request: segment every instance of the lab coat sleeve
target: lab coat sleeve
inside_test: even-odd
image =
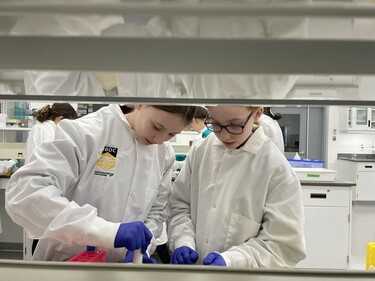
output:
[[[264,211],[263,221],[257,236],[249,239],[248,241],[240,245],[231,247],[228,251],[221,253],[226,262],[227,266],[238,266],[261,267],[271,268],[292,267],[305,258],[305,244],[303,227],[304,225],[304,216],[301,198],[301,188],[297,176],[293,173],[278,184],[276,186],[268,196]]]
[[[159,191],[157,196],[145,222],[145,225],[149,228],[153,235],[153,238],[148,249],[149,254],[151,254],[155,251],[157,244],[156,238],[158,238],[162,233],[163,229],[163,225],[166,221],[168,217],[168,199],[171,191],[172,173],[173,173],[174,157],[172,150],[171,150],[166,159],[167,163],[166,169],[164,173],[163,178],[159,187]]]
[[[25,162],[26,164],[30,162],[30,159],[33,152],[37,146],[46,141],[51,140],[53,139],[54,135],[55,127],[52,125],[47,124],[51,121],[46,121],[45,120],[46,124],[38,124],[34,126],[33,127],[27,139],[26,144],[26,153]]]
[[[170,217],[168,221],[168,227],[169,245],[171,252],[182,246],[187,246],[195,250],[196,247],[195,242],[195,228],[191,218],[191,195],[190,191],[191,187],[191,166],[189,154],[185,160],[185,164],[174,182],[172,191],[169,202],[170,202]]]
[[[30,163],[19,169],[11,178],[6,189],[6,209],[13,221],[25,228],[33,238],[51,238],[66,244],[91,245],[104,247],[110,249],[114,248],[114,238],[120,224],[106,221],[98,216],[96,208],[87,204],[80,206],[76,202],[68,200],[66,196],[76,185],[80,176],[86,165],[88,143],[84,143],[79,130],[69,121],[63,121],[59,123],[54,140],[40,144],[32,155]]]

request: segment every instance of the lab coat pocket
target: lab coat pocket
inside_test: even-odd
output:
[[[227,235],[224,247],[224,250],[227,250],[233,246],[239,245],[245,242],[258,234],[260,228],[260,224],[245,217],[239,214],[232,213],[230,219]]]
[[[147,189],[146,197],[146,201],[147,209],[145,213],[147,215],[149,212],[152,206],[153,205],[159,191],[160,190],[157,190],[149,188],[150,189]]]

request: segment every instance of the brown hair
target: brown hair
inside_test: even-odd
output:
[[[208,112],[206,108],[201,106],[197,106],[196,109],[194,116],[194,118],[199,119],[206,119],[208,116]]]
[[[34,117],[41,123],[48,120],[54,120],[59,117],[62,116],[65,118],[70,119],[75,119],[78,117],[76,112],[72,106],[68,103],[54,103],[52,106],[48,105],[38,110],[34,113]]]
[[[194,106],[179,106],[159,105],[150,105],[153,107],[164,111],[170,113],[176,114],[181,116],[185,119],[187,124],[191,123],[191,122],[195,115],[196,109],[198,107]]]
[[[279,113],[273,114],[273,113],[270,107],[264,107],[264,114],[270,117],[274,120],[280,120],[282,117],[283,116]]]

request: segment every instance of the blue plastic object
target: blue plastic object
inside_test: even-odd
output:
[[[289,158],[287,159],[291,166],[295,168],[323,168],[324,162],[323,160],[305,159],[298,160]]]
[[[175,155],[176,161],[184,161],[186,159],[186,155],[184,154],[177,154]]]

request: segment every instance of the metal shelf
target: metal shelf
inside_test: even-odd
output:
[[[88,280],[93,281],[106,280],[110,276],[110,281],[125,280],[151,280],[158,281],[181,280],[206,280],[225,281],[229,279],[235,281],[250,281],[261,280],[265,281],[288,280],[301,280],[310,281],[317,280],[322,281],[347,280],[351,279],[356,280],[373,280],[374,274],[370,272],[358,271],[331,271],[318,270],[314,271],[310,270],[282,270],[260,269],[236,268],[179,265],[142,265],[120,264],[103,264],[51,262],[24,262],[0,261],[0,269],[3,281],[26,280],[36,280],[40,281],[51,280],[52,275],[55,281],[71,280],[73,275],[75,280],[79,280],[84,281]]]
[[[1,95],[1,100],[12,101],[43,101],[66,102],[95,103],[108,104],[108,103],[129,104],[141,103],[150,104],[191,104],[214,105],[222,104],[233,105],[249,104],[256,105],[287,105],[296,106],[300,105],[319,106],[329,105],[338,106],[375,106],[375,100],[346,100],[312,99],[235,99],[231,98],[226,99],[212,98],[172,98],[150,97],[128,97],[86,96],[77,96],[31,95]]]
[[[108,71],[124,72],[222,74],[301,75],[375,75],[375,41],[345,40],[268,39],[222,39],[192,38],[88,37],[0,36],[0,69],[9,70],[29,70]],[[375,5],[362,5],[345,1],[325,3],[301,4],[296,1],[293,5],[286,3],[275,3],[266,6],[241,4],[229,1],[225,3],[203,3],[182,5],[181,3],[169,1],[158,3],[109,3],[105,1],[92,3],[61,3],[48,4],[37,1],[31,1],[27,3],[7,2],[0,3],[0,16],[37,16],[41,14],[58,15],[112,15],[159,16],[169,18],[187,16],[255,16],[302,17],[375,18]],[[140,102],[182,104],[247,104],[251,99],[178,99],[135,97],[57,96],[1,96],[5,100],[29,100],[62,101],[132,103]],[[251,100],[251,104],[290,105],[375,105],[375,101],[361,100],[335,100],[293,99],[272,100],[264,99]]]
[[[292,4],[286,3],[267,3],[267,6],[241,3],[216,3],[189,3],[184,5],[180,2],[150,3],[107,3],[106,1],[93,3],[55,3],[51,4],[38,1],[25,3],[10,2],[0,3],[0,15],[11,16],[57,14],[61,15],[65,14],[72,15],[120,15],[163,16],[169,17],[176,16],[225,16],[229,15],[234,16],[272,16],[299,17],[303,16],[314,17],[351,17],[362,18],[375,17],[375,6],[373,5],[355,3],[343,3],[343,1],[333,1],[325,3],[301,3],[296,2]]]
[[[0,131],[30,131],[31,129],[32,128],[28,128],[14,127],[16,128],[10,127],[4,127],[6,128],[0,127]]]
[[[375,75],[375,41],[321,40],[263,39],[194,39],[172,38],[136,38],[78,37],[0,36],[0,52],[2,56],[0,62],[0,69],[24,69],[57,70],[145,72],[162,73],[205,73],[228,74],[294,74]]]

